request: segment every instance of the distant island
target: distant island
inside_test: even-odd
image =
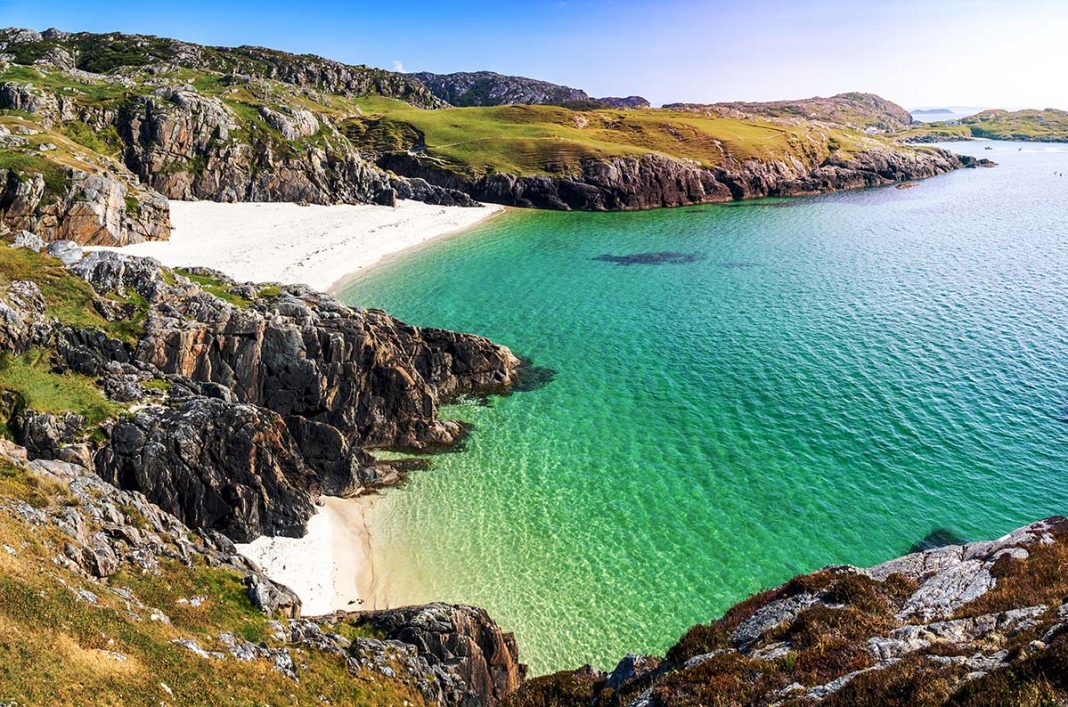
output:
[[[918,114],[930,115],[939,114],[952,114],[955,112],[950,109],[946,108],[938,108],[934,109],[922,109],[912,110],[913,115]]]
[[[986,110],[973,115],[957,119],[929,123],[921,127],[916,127],[904,134],[903,139],[914,142],[936,142],[952,140],[980,138],[1014,141],[1068,142],[1068,111],[1050,108],[1042,110],[1021,110],[1017,111],[995,110]]]

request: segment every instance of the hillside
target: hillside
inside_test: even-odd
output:
[[[692,104],[680,103],[664,105],[665,109],[712,115],[720,115],[745,119],[792,119],[830,123],[863,132],[892,133],[905,129],[912,123],[911,114],[902,107],[873,94],[854,92],[836,95],[828,98],[819,97],[799,100],[764,102],[731,102],[711,104]]]
[[[449,205],[469,205],[475,199],[511,205],[561,209],[613,210],[654,208],[774,195],[810,194],[932,176],[963,165],[956,157],[903,146],[862,132],[868,126],[890,124],[891,103],[860,94],[822,100],[800,117],[789,105],[692,111],[646,109],[637,97],[563,106],[520,105],[451,108],[412,76],[255,47],[206,47],[158,37],[13,30],[0,31],[0,226],[12,231],[29,230],[49,240],[71,239],[80,243],[121,244],[169,237],[168,199],[393,204],[399,197]],[[563,88],[533,81],[494,100],[529,100],[578,96]]]
[[[375,99],[360,102],[363,114],[342,124],[344,135],[374,155],[379,165],[398,174],[421,178],[438,186],[463,191],[480,200],[523,206],[593,210],[627,210],[761,197],[812,194],[930,176],[966,165],[947,153],[912,149],[834,122],[792,118],[728,115],[715,111],[649,110],[578,110],[549,106],[509,106],[423,111],[393,100]]]
[[[502,75],[494,72],[482,71],[444,74],[421,72],[408,75],[424,84],[434,96],[452,106],[465,107],[515,105],[549,105],[587,109],[603,107],[624,108],[649,108],[649,102],[641,96],[593,98],[582,90],[526,77]]]
[[[999,110],[988,110],[959,120],[935,122],[908,132],[904,135],[905,139],[917,142],[930,142],[940,140],[980,138],[1015,141],[1037,141],[1060,142],[1068,141],[1068,112],[1056,109],[1011,111]]]

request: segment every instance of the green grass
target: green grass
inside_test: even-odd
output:
[[[494,171],[518,174],[552,174],[563,168],[573,168],[587,157],[635,156],[653,153],[695,161],[706,166],[722,165],[727,158],[772,160],[795,157],[819,162],[829,154],[831,137],[844,152],[859,149],[867,139],[858,133],[810,124],[793,125],[662,110],[604,110],[578,111],[552,106],[511,106],[422,110],[382,97],[363,97],[358,102],[364,116],[344,122],[343,131],[352,141],[379,151],[404,151],[425,140],[426,152],[459,172],[476,176]]]
[[[131,89],[116,81],[74,78],[61,72],[25,66],[11,65],[0,73],[0,81],[16,81],[31,84],[55,92],[75,95],[81,103],[105,103],[124,98],[132,93]]]
[[[47,314],[66,324],[108,330],[109,324],[92,306],[96,296],[89,284],[66,269],[59,260],[43,254],[35,253],[27,249],[0,247],[0,289],[6,290],[14,280],[31,280],[37,283],[45,300]]]
[[[216,278],[206,275],[196,273],[183,269],[179,268],[174,270],[199,286],[205,291],[229,303],[242,308],[248,307],[251,303],[249,300],[242,297],[231,292],[229,286]]]
[[[120,154],[122,147],[122,140],[114,126],[110,126],[106,131],[96,132],[85,123],[74,121],[61,126],[60,131],[72,141],[96,153],[114,158]]]
[[[92,378],[72,373],[56,373],[52,371],[48,352],[40,349],[34,349],[18,357],[7,353],[0,355],[0,389],[12,391],[19,395],[27,408],[46,413],[57,414],[72,412],[85,416],[87,426],[92,427],[123,412],[123,407],[106,399]]]
[[[133,346],[143,333],[143,323],[149,307],[147,300],[137,293],[130,290],[125,296],[114,295],[109,298],[132,305],[133,315],[124,319],[109,321],[103,318],[94,306],[97,296],[89,284],[65,268],[60,261],[50,256],[33,252],[27,249],[17,249],[0,245],[0,289],[7,289],[12,282],[19,280],[32,280],[38,285],[45,300],[47,315],[69,325],[100,330],[117,339]]]
[[[217,637],[222,631],[274,645],[265,627],[266,619],[249,602],[239,575],[231,570],[164,562],[159,573],[123,570],[103,586],[51,562],[62,550],[64,536],[52,526],[30,527],[9,514],[0,514],[0,543],[17,549],[16,556],[0,551],[0,699],[20,704],[69,705],[90,703],[106,705],[210,704],[257,705],[309,704],[384,705],[423,705],[418,692],[372,671],[350,673],[344,659],[305,648],[290,646],[300,680],[289,679],[263,660],[243,662],[233,658],[203,659],[171,641],[190,638],[209,650],[218,650]],[[0,462],[0,499],[18,498],[40,508],[73,503],[68,488],[5,462]],[[128,587],[143,604],[161,609],[171,620],[170,624],[149,620],[147,610],[130,607],[108,587]],[[94,605],[75,599],[77,589],[87,589],[99,597]],[[179,603],[178,598],[207,597],[200,607]],[[97,530],[87,518],[89,532]],[[109,651],[126,658],[118,661]]]

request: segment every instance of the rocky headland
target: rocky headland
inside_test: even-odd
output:
[[[864,569],[848,566],[829,567],[753,596],[732,608],[719,621],[693,627],[664,656],[628,655],[609,673],[588,667],[529,680],[508,703],[514,707],[547,707],[551,705],[617,705],[635,707],[731,705],[1020,705],[1063,704],[1068,695],[1068,576],[1063,572],[1068,558],[1068,519],[1055,517],[1019,529],[997,540],[932,548]]]
[[[634,210],[772,196],[813,194],[925,178],[970,165],[949,153],[906,146],[883,136],[908,124],[906,111],[868,93],[772,104],[674,105],[671,110],[652,110],[642,97],[592,99],[582,91],[528,79],[491,74],[409,75],[254,47],[208,47],[152,36],[0,30],[0,229],[33,232],[48,241],[72,240],[81,244],[120,245],[168,238],[171,229],[166,199],[331,204],[394,204],[402,198],[440,205],[472,206],[476,200],[547,209]],[[520,137],[533,123],[544,126],[544,140],[535,151]]]
[[[301,620],[300,599],[236,552],[234,544],[265,534],[300,536],[321,495],[354,496],[400,482],[409,466],[375,461],[372,449],[431,450],[456,446],[466,431],[462,424],[436,419],[437,406],[455,396],[505,393],[520,375],[520,362],[509,350],[476,336],[410,326],[376,310],[356,310],[304,287],[240,284],[212,271],[170,271],[147,259],[106,252],[84,253],[70,241],[49,245],[28,235],[0,252],[0,391],[7,441],[0,451],[5,487],[0,495],[2,534],[11,557],[62,569],[48,589],[68,587],[91,611],[121,604],[132,621],[152,619],[173,628],[172,651],[190,661],[262,660],[289,681],[306,674],[298,653],[316,651],[346,667],[356,686],[368,679],[435,705],[494,705],[517,687],[525,674],[514,642],[480,608],[440,605]],[[166,607],[148,607],[127,584],[131,573],[156,591],[170,576],[209,571],[245,587],[230,603],[250,601],[274,620],[258,644],[231,632],[182,632]],[[141,649],[112,639],[107,658],[125,662]],[[204,585],[205,596],[182,598],[181,607],[223,602]]]

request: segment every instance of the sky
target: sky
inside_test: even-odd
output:
[[[798,98],[857,90],[877,93],[909,108],[956,106],[1023,108],[1068,107],[1068,0],[904,0],[883,2],[844,0],[661,0],[413,0],[375,1],[279,0],[0,0],[0,26],[145,33],[216,45],[253,44],[397,70],[439,72],[487,70],[533,77],[584,89],[593,96],[642,94],[654,103]]]

